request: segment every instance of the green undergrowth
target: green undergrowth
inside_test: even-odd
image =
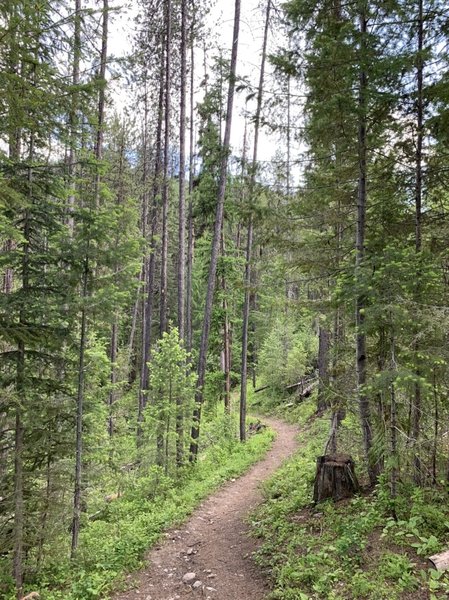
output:
[[[266,414],[281,418],[289,423],[302,426],[306,426],[313,418],[316,412],[316,402],[315,393],[311,397],[304,401],[300,402],[295,394],[280,396],[273,390],[268,389],[261,392],[256,393],[252,387],[248,387],[247,398],[252,413],[262,415]]]
[[[338,600],[357,599],[380,600],[432,600],[449,597],[449,575],[429,569],[427,558],[433,554],[447,549],[449,545],[449,508],[446,489],[438,491],[402,486],[397,504],[398,521],[392,519],[387,483],[383,480],[374,491],[365,492],[353,499],[338,503],[328,502],[313,506],[312,496],[316,457],[322,453],[329,423],[327,414],[322,418],[312,417],[314,404],[312,399],[303,404],[303,413],[298,419],[304,423],[301,429],[299,451],[264,486],[265,501],[251,516],[252,532],[262,541],[255,560],[271,575],[273,588],[270,598],[278,600]],[[343,439],[351,439],[352,422],[350,417],[342,432]]]
[[[77,559],[71,562],[58,556],[39,573],[39,577],[29,589],[40,592],[40,600],[95,600],[108,597],[108,593],[120,586],[125,573],[142,567],[145,552],[155,544],[165,530],[182,522],[202,500],[224,482],[241,474],[262,457],[270,447],[274,438],[274,432],[268,428],[250,438],[243,446],[233,438],[209,448],[202,454],[194,467],[187,467],[177,479],[166,477],[159,468],[154,467],[136,480],[135,485],[124,491],[120,497],[109,504],[98,520],[86,523],[82,531]],[[4,600],[13,600],[14,595],[8,596]]]

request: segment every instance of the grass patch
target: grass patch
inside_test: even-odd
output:
[[[449,547],[449,509],[446,490],[436,491],[403,486],[400,490],[398,521],[391,519],[388,489],[385,481],[381,482],[374,491],[337,504],[327,502],[314,507],[311,502],[316,458],[321,453],[327,434],[329,422],[327,417],[310,419],[311,401],[302,404],[304,412],[300,420],[306,423],[300,435],[301,448],[264,486],[264,503],[251,515],[251,524],[254,535],[261,539],[261,545],[256,557],[257,562],[272,575],[273,591],[269,598],[279,600],[341,600],[356,599],[379,600],[418,600],[447,598],[449,591],[449,575],[429,570],[425,559],[431,554]],[[349,431],[342,430],[342,440],[352,437],[353,422],[349,418],[347,426]]]
[[[275,433],[268,428],[259,433],[252,436],[242,445],[232,438],[210,447],[203,453],[195,466],[186,468],[176,479],[165,476],[159,468],[152,467],[146,475],[136,478],[134,484],[129,486],[121,497],[108,505],[106,510],[98,520],[84,523],[80,540],[79,550],[75,561],[55,556],[53,561],[46,564],[27,591],[38,591],[42,600],[95,600],[108,597],[109,593],[120,585],[125,573],[142,567],[145,552],[154,545],[167,528],[182,523],[199,503],[224,482],[245,472],[251,465],[260,460],[271,446]],[[5,600],[12,600],[16,597],[13,593],[2,596]]]

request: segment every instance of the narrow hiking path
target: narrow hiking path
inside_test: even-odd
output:
[[[252,560],[252,554],[257,547],[257,541],[249,537],[245,517],[263,499],[258,485],[268,478],[297,447],[298,428],[273,418],[263,418],[265,422],[276,431],[277,435],[272,447],[265,457],[239,478],[226,484],[201,504],[182,527],[166,534],[166,538],[148,554],[149,567],[137,576],[136,587],[130,591],[115,595],[113,600],[175,600],[186,597],[216,600],[262,600],[269,590],[266,579]]]

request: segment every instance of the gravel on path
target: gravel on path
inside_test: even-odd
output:
[[[269,592],[268,581],[252,559],[252,554],[257,548],[257,540],[249,536],[248,527],[245,521],[247,516],[263,499],[258,485],[268,478],[297,448],[298,428],[273,418],[264,418],[264,422],[274,429],[277,435],[272,447],[264,458],[238,479],[228,482],[201,504],[182,527],[166,533],[166,538],[149,552],[147,569],[137,574],[134,589],[115,595],[113,600],[176,600],[186,598],[209,600],[262,600]]]

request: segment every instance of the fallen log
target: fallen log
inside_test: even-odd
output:
[[[318,457],[317,461],[316,478],[315,476],[313,499],[314,503],[318,503],[330,498],[336,501],[351,497],[360,490],[354,467],[354,462],[351,456],[344,454],[331,454]]]
[[[449,550],[435,555],[428,558],[430,565],[434,568],[439,571],[443,571],[449,569]]]
[[[265,385],[254,390],[255,393],[257,393],[267,389],[271,386],[268,384],[269,385]]]
[[[288,385],[284,389],[287,393],[291,393],[295,392],[299,390],[299,394],[301,398],[306,398],[310,395],[319,381],[315,379],[311,380],[307,378],[296,383]],[[255,389],[253,393],[258,393],[265,390],[271,388],[270,384],[268,384]]]
[[[312,392],[314,388],[318,382],[316,379],[312,380],[308,379],[309,380],[302,380],[294,384],[289,385],[285,387],[285,391],[289,393],[293,393],[294,392],[299,391],[299,395],[302,397],[308,397]]]

